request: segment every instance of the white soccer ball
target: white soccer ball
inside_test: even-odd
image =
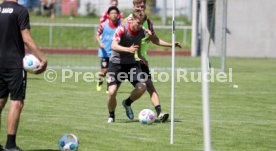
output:
[[[73,134],[65,134],[59,139],[58,146],[59,144],[59,149],[62,151],[77,151],[79,146],[79,141],[77,137]]]
[[[152,124],[155,120],[155,115],[153,111],[149,109],[144,109],[140,111],[138,119],[139,119],[140,123],[145,124]]]
[[[39,59],[32,54],[26,54],[24,58],[23,59],[23,66],[26,71],[33,73],[35,69],[37,69],[39,67],[40,63]]]

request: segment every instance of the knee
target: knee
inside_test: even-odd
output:
[[[146,84],[144,83],[137,83],[135,88],[139,91],[141,92],[145,92],[147,88],[146,89]]]
[[[24,104],[24,102],[22,101],[11,101],[11,106],[12,106],[18,110],[21,110],[23,108]]]
[[[102,72],[103,76],[107,76],[106,75],[108,71],[108,69],[106,68],[101,70],[103,71]]]
[[[2,111],[4,107],[5,106],[0,106],[0,116],[2,112]]]
[[[98,75],[104,77],[105,77],[108,71],[108,68],[102,68],[99,73]]]
[[[1,115],[2,111],[4,108],[7,101],[7,98],[3,99],[0,99],[0,113]]]
[[[108,93],[109,98],[115,98],[116,96],[116,91],[112,90],[109,90]]]
[[[4,104],[0,103],[0,113],[1,113],[4,107]]]

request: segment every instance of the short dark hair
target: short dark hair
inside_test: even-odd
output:
[[[112,10],[116,10],[118,14],[120,13],[119,9],[115,6],[111,6],[110,8],[109,6],[107,13],[109,14]]]

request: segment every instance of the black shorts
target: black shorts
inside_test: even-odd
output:
[[[101,67],[101,69],[106,68],[108,68],[109,64],[109,58],[103,57],[100,59]]]
[[[54,4],[52,3],[50,4],[44,4],[43,7],[44,10],[50,10],[54,8]]]
[[[26,89],[26,85],[27,81],[26,79],[27,75],[25,70],[21,69],[0,69],[0,98],[7,98],[9,95],[10,93],[10,99],[13,100],[19,100],[23,101],[25,99]]]
[[[108,70],[108,86],[110,86],[116,84],[118,85],[119,84],[126,79],[128,79],[131,84],[135,87],[136,84],[139,83],[144,83],[145,81],[145,74],[142,73],[140,68],[138,64],[137,63],[131,64],[115,64],[111,62],[110,62]]]
[[[148,65],[147,65],[140,63],[139,62],[140,69],[141,67],[142,72],[146,73],[148,79],[151,79],[151,75]]]

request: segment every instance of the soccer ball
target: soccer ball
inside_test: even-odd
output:
[[[138,119],[139,118],[140,123],[145,124],[152,124],[155,120],[155,115],[153,111],[149,109],[144,109],[140,111],[139,115]]]
[[[31,73],[35,72],[34,71],[34,69],[37,69],[39,67],[40,63],[39,59],[32,54],[27,54],[23,59],[23,66],[25,70]]]
[[[78,138],[73,134],[65,134],[59,139],[58,146],[59,144],[59,149],[62,151],[76,151],[78,150],[79,142]]]

